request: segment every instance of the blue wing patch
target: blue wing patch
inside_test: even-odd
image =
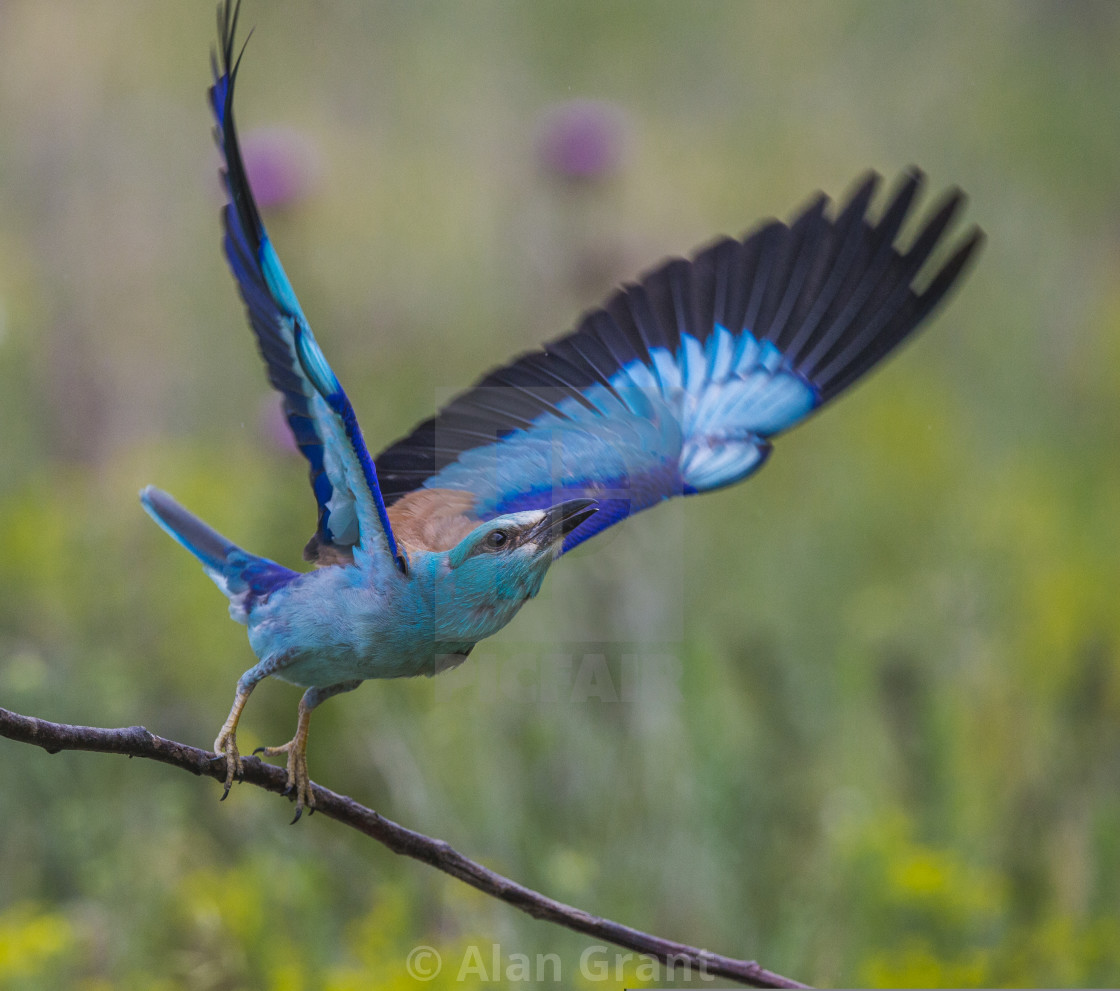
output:
[[[475,510],[481,519],[525,509],[547,507],[570,497],[589,496],[599,500],[601,510],[566,537],[565,551],[617,521],[672,496],[707,491],[740,481],[761,466],[771,448],[766,438],[805,417],[818,403],[813,386],[781,365],[781,354],[768,342],[760,344],[747,332],[733,348],[726,328],[717,328],[705,350],[691,335],[683,335],[676,355],[663,348],[650,349],[650,365],[634,360],[617,371],[604,386],[591,386],[582,397],[590,406],[569,396],[555,396],[552,411],[537,416],[530,426],[509,433],[494,443],[470,449],[424,483],[424,487],[468,490],[476,495]],[[502,391],[495,389],[492,406],[502,400]]]
[[[304,553],[309,560],[316,559],[322,549],[331,548],[347,553],[356,544],[371,550],[380,547],[403,569],[403,563],[387,515],[374,464],[369,455],[350,402],[318,346],[286,274],[263,226],[245,171],[233,117],[233,96],[240,56],[233,58],[238,5],[227,3],[219,8],[220,64],[215,57],[210,98],[216,121],[215,137],[226,162],[223,175],[230,201],[223,210],[225,254],[239,287],[272,385],[281,393],[289,426],[300,450],[309,463],[311,484],[319,509],[317,530]]]
[[[712,490],[744,479],[764,464],[773,437],[799,423],[874,367],[922,323],[960,276],[983,237],[974,227],[924,281],[920,276],[964,200],[958,189],[947,192],[905,251],[895,244],[923,178],[916,169],[904,175],[879,219],[866,215],[880,178],[872,173],[863,179],[834,218],[827,215],[829,200],[819,194],[789,226],[773,220],[742,240],[721,239],[688,260],[674,259],[616,293],[602,308],[586,314],[575,331],[492,372],[377,458],[379,477],[389,505],[420,487],[471,491],[479,519],[581,496],[598,499],[601,510],[566,536],[565,551],[623,518],[668,498]]]

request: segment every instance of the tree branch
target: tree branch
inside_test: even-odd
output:
[[[409,830],[348,798],[313,784],[317,812],[349,826],[384,844],[393,852],[417,859],[535,917],[657,959],[674,967],[686,965],[705,974],[733,979],[749,986],[764,988],[804,988],[802,984],[769,971],[755,962],[731,958],[655,936],[588,913],[545,896],[488,869],[457,852],[446,842]],[[154,735],[142,726],[113,729],[61,724],[25,716],[0,708],[0,736],[41,747],[51,754],[64,750],[103,752],[152,759],[224,782],[226,762],[212,753]],[[283,793],[288,785],[285,769],[251,758],[244,758],[244,780],[269,791]]]

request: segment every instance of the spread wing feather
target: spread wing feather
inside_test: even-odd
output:
[[[260,218],[245,171],[233,117],[233,95],[240,58],[233,57],[238,5],[229,2],[218,8],[220,51],[214,62],[210,99],[216,122],[215,137],[225,161],[223,176],[229,199],[223,210],[225,255],[240,290],[272,385],[281,393],[286,416],[295,441],[310,465],[310,481],[318,506],[318,527],[304,554],[309,560],[333,550],[347,556],[355,546],[386,555],[403,568],[374,467],[349,400],[319,347]]]
[[[479,520],[581,496],[598,499],[601,509],[566,537],[566,551],[608,526],[668,497],[711,490],[743,480],[763,464],[774,436],[796,425],[863,376],[916,329],[957,281],[984,236],[976,227],[948,248],[946,232],[965,199],[959,189],[946,192],[906,249],[896,243],[922,183],[922,173],[912,168],[900,180],[877,221],[867,213],[880,180],[872,173],[862,179],[833,218],[828,198],[818,194],[789,225],[772,220],[741,240],[722,238],[688,259],[671,259],[584,316],[575,331],[493,371],[375,459],[383,493],[389,505],[419,488],[469,491]],[[944,260],[922,279],[935,251]]]

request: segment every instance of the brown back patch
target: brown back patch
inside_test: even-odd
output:
[[[480,522],[473,514],[475,498],[474,493],[449,489],[417,489],[404,496],[387,509],[389,520],[397,540],[408,548],[430,551],[443,551],[451,549]]]

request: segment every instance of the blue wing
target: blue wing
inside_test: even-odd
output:
[[[404,568],[388,518],[375,467],[367,451],[353,408],[319,347],[263,225],[246,176],[233,117],[233,95],[240,57],[234,58],[234,41],[239,5],[228,2],[219,8],[220,65],[215,58],[210,99],[216,122],[215,137],[226,162],[223,174],[229,200],[223,211],[225,253],[240,290],[272,385],[282,394],[285,413],[297,445],[309,463],[311,485],[318,504],[318,527],[303,555],[309,560],[348,556],[355,545],[383,551]]]
[[[617,292],[604,307],[586,314],[575,331],[492,372],[376,459],[389,505],[419,488],[459,490],[474,494],[472,515],[482,519],[582,496],[598,499],[601,509],[566,537],[565,551],[624,518],[668,498],[712,490],[745,479],[765,462],[773,436],[796,425],[871,369],[917,328],[959,277],[984,236],[974,227],[918,289],[918,277],[965,198],[957,189],[947,193],[905,251],[894,245],[921,183],[921,173],[911,169],[876,222],[866,215],[880,177],[867,175],[833,220],[822,193],[789,226],[773,220],[743,240],[721,239],[688,260],[674,259]]]

